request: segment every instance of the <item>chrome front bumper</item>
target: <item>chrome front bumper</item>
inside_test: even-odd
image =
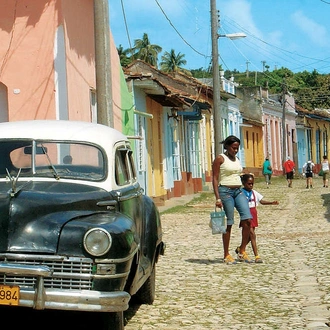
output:
[[[0,274],[4,274],[22,276],[33,276],[37,277],[36,286],[32,288],[21,286],[20,289],[20,296],[18,306],[29,307],[40,310],[45,309],[70,310],[77,311],[114,312],[120,312],[128,309],[129,305],[130,295],[124,291],[105,292],[89,290],[63,290],[48,288],[44,288],[44,277],[50,277],[52,273],[51,269],[47,266],[37,266],[20,264],[14,263],[0,262]]]

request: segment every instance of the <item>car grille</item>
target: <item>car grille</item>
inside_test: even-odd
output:
[[[93,263],[91,259],[85,258],[72,258],[53,256],[41,256],[19,255],[9,254],[1,255],[0,253],[0,262],[16,263],[29,266],[33,265],[37,266],[38,265],[48,266],[53,272],[52,276],[44,278],[44,288],[66,289],[89,290],[92,286],[92,277]],[[8,274],[0,274],[0,283],[8,285],[18,285],[22,287],[34,287],[37,279],[36,277],[31,277]]]

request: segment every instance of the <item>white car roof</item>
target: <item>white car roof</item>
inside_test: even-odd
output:
[[[4,139],[23,138],[55,140],[74,141],[86,141],[94,143],[103,147],[107,150],[109,146],[113,146],[115,142],[124,140],[128,141],[127,137],[120,132],[110,127],[100,124],[96,124],[88,122],[63,120],[29,120],[27,121],[17,121],[0,123],[0,139]]]

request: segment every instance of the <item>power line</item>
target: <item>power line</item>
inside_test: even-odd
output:
[[[254,33],[252,33],[234,20],[226,16],[222,20],[222,25],[221,29],[231,31],[239,29],[246,33],[248,37],[236,44],[232,42],[227,49],[233,48],[232,56],[229,56],[230,60],[235,56],[244,58],[242,65],[248,60],[251,62],[251,68],[262,72],[261,62],[255,63],[246,53],[252,52],[260,54],[264,54],[262,60],[266,60],[272,67],[274,63],[287,63],[281,67],[290,67],[292,63],[296,67],[292,71],[301,70],[308,67],[308,71],[312,70],[314,66],[319,68],[319,70],[325,69],[330,66],[330,57],[322,59],[304,55],[279,47],[264,40]],[[196,22],[196,26],[192,28],[194,35],[188,38],[184,37],[182,33],[173,22],[168,14],[161,4],[161,0],[155,0],[154,4],[159,8],[161,13],[181,40],[195,53],[205,58],[209,63],[211,56],[206,54],[210,52],[201,52],[199,48],[193,46],[195,41],[194,36],[198,31],[201,31],[210,25],[204,19],[207,15],[200,15],[206,11],[205,4],[202,12],[199,6],[197,9],[195,4],[188,0],[172,1],[184,10],[184,17],[181,17],[181,21]],[[123,2],[125,0],[121,0],[121,2],[124,18],[127,37],[131,48],[132,48]],[[223,65],[229,70],[228,64],[221,58]],[[242,45],[246,47],[246,51],[242,51]],[[201,26],[200,18],[203,21]],[[207,67],[207,63],[203,66]],[[172,3],[168,6],[173,6]],[[204,36],[207,34],[204,31]],[[193,39],[192,44],[190,39]]]
[[[232,29],[239,29],[243,32],[249,36],[241,42],[248,47],[260,53],[262,49],[262,51],[272,57],[276,56],[277,61],[279,58],[286,62],[293,62],[296,66],[297,63],[301,64],[292,70],[303,69],[301,68],[310,67],[316,64],[321,63],[327,63],[330,65],[329,57],[322,59],[311,57],[294,52],[282,48],[274,45],[262,39],[243,27],[234,20],[226,16],[223,22],[223,26],[229,25]],[[314,61],[311,63],[305,63],[301,61],[303,59],[310,60]],[[274,50],[277,51],[274,56]],[[283,56],[280,55],[283,54]]]
[[[206,55],[201,53],[197,50],[189,43],[184,38],[173,24],[159,3],[158,0],[155,0],[156,3],[165,17],[168,21],[169,23],[182,40],[195,52],[200,55],[204,57],[204,58],[208,57]]]

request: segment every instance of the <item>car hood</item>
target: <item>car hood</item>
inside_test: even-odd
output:
[[[63,227],[68,221],[104,211],[104,210],[96,205],[98,201],[107,200],[111,198],[109,193],[102,189],[80,184],[65,183],[57,181],[51,182],[35,182],[31,181],[24,184],[15,194],[11,194],[11,184],[4,183],[0,183],[0,252],[21,252],[55,253],[57,249],[60,232]]]

